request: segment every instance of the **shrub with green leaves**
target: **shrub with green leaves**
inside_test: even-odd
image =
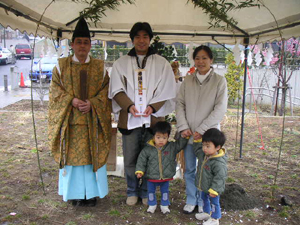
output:
[[[244,69],[242,65],[236,65],[235,60],[234,62],[234,57],[232,53],[230,53],[226,55],[225,65],[226,63],[227,67],[227,72],[225,75],[226,81],[227,79],[228,92],[228,96],[229,104],[234,104],[237,99],[240,98],[241,98],[242,89],[243,85],[242,78],[244,73]]]
[[[155,36],[151,45],[151,46],[158,55],[160,55],[168,60],[169,62],[175,59],[176,58],[174,53],[174,49],[173,46],[166,46],[164,43],[160,42],[160,40],[159,36]]]

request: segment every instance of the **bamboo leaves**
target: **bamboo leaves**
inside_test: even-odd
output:
[[[106,16],[105,12],[107,9],[116,10],[119,5],[125,3],[133,4],[134,2],[134,0],[72,0],[73,2],[80,3],[85,3],[89,5],[89,6],[83,9],[84,10],[80,12],[80,17],[82,16],[87,19],[89,19],[96,24],[98,22],[105,16]]]

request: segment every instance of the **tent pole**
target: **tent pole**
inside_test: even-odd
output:
[[[247,63],[248,51],[249,37],[245,37],[244,40],[245,49],[244,51],[245,57],[244,64],[245,62],[244,75],[244,79],[243,94],[242,111],[241,131],[240,148],[240,158],[242,158],[243,139],[244,122],[245,106],[246,91],[247,75]]]

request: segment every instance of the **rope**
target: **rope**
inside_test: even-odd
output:
[[[260,149],[265,150],[265,146],[263,140],[261,128],[259,121],[258,113],[256,104],[254,95],[252,87],[252,80],[249,72],[249,68],[247,66],[247,71],[248,69],[247,73],[249,81],[249,84],[251,88],[251,95],[253,99],[253,102],[255,109],[256,118],[259,132],[261,140],[261,145]]]

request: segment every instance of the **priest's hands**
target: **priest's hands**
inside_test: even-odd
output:
[[[79,106],[77,105],[81,102],[83,102],[83,101],[77,98],[73,98],[72,102],[72,106],[78,109]]]
[[[72,106],[76,108],[81,112],[84,114],[88,113],[91,109],[91,104],[89,100],[83,101],[77,98],[74,98],[72,101]]]
[[[87,100],[84,102],[79,104],[79,109],[78,107],[79,111],[80,111],[84,114],[88,113],[91,109],[91,104],[89,100]]]

